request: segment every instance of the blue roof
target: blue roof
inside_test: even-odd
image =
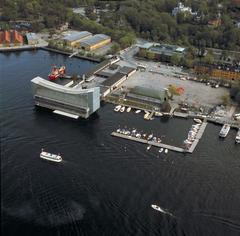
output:
[[[81,40],[80,39],[93,35],[89,32],[87,31],[83,31],[79,32],[76,32],[66,36],[63,38],[64,40],[72,42],[77,40]]]

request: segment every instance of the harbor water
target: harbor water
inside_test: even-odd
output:
[[[161,153],[154,147],[147,151],[146,145],[114,137],[109,134],[120,127],[135,128],[143,132],[152,133],[161,138],[163,143],[181,146],[193,122],[189,120],[174,118],[168,120],[157,118],[152,121],[143,120],[143,113],[115,113],[111,104],[102,104],[101,109],[87,120],[74,120],[54,114],[44,109],[35,109],[32,96],[30,80],[37,75],[47,78],[52,65],[65,65],[68,73],[84,73],[94,66],[92,62],[39,50],[4,54],[0,54],[1,163],[1,226],[2,235],[45,235],[57,236],[72,235],[104,235],[108,236],[145,235],[214,236],[236,236],[240,234],[240,145],[235,145],[236,130],[231,130],[226,138],[221,140],[218,136],[221,126],[209,124],[193,154],[174,153],[169,150],[168,154]],[[60,164],[42,160],[39,156],[41,148],[53,153],[60,153],[64,159]],[[155,204],[172,214],[165,214],[151,208],[151,204]]]

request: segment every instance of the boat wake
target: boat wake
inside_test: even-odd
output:
[[[194,213],[200,216],[202,216],[210,218],[215,221],[221,223],[230,227],[235,230],[240,231],[240,223],[238,222],[236,222],[228,218],[215,215],[206,213],[198,212],[200,213]]]

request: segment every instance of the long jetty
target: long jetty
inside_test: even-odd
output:
[[[111,135],[117,137],[130,140],[146,144],[161,148],[163,148],[178,152],[183,152],[181,153],[188,152],[188,150],[178,147],[177,147],[170,145],[161,143],[157,143],[152,141],[150,141],[143,139],[130,136],[123,134],[118,133],[116,132],[112,132]]]
[[[161,148],[163,148],[177,152],[186,153],[193,153],[206,128],[207,124],[207,122],[203,122],[196,136],[196,138],[189,149],[185,149],[180,147],[173,146],[168,144],[160,143],[155,142],[146,140],[147,139],[138,138],[123,134],[116,132],[112,132],[111,134],[112,136],[121,138],[129,140],[146,144]]]

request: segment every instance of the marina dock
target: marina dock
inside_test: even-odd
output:
[[[149,140],[134,137],[123,134],[118,133],[116,132],[112,132],[111,135],[117,137],[130,140],[146,144],[161,148],[163,148],[174,151],[178,152],[182,152],[182,153],[187,152],[189,151],[182,148],[178,147],[177,147],[170,145],[161,143],[157,143],[152,141],[147,141]]]
[[[130,140],[133,141],[150,145],[160,148],[162,148],[170,150],[177,152],[186,153],[193,153],[206,128],[207,124],[207,122],[203,122],[198,132],[194,141],[189,149],[185,149],[181,147],[178,147],[167,144],[155,142],[153,141],[149,141],[145,139],[139,138],[124,134],[116,132],[112,132],[111,134],[112,136]]]
[[[195,149],[205,130],[207,125],[207,122],[203,122],[199,130],[198,129],[198,133],[197,133],[196,137],[191,146],[188,150],[189,153],[193,153],[193,152]]]

